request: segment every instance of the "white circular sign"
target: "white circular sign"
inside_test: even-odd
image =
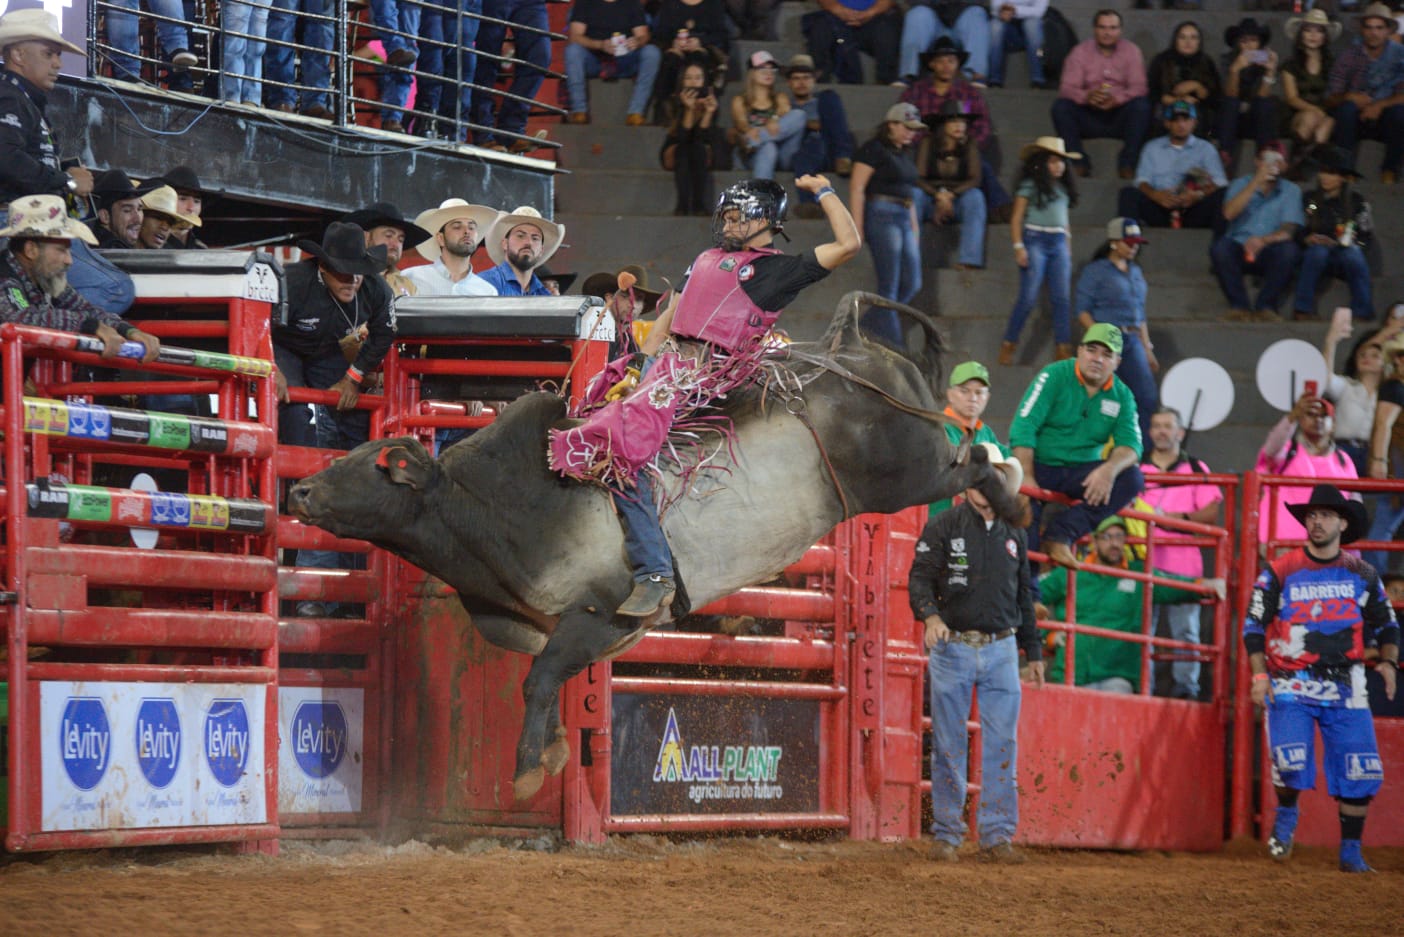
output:
[[[1222,366],[1208,358],[1192,358],[1179,361],[1167,372],[1162,380],[1160,399],[1163,406],[1177,410],[1185,429],[1199,431],[1212,429],[1225,421],[1232,409],[1235,397],[1232,378]]]
[[[157,530],[153,529],[133,527],[129,529],[129,536],[136,547],[143,549],[151,549],[155,547],[159,534]],[[159,490],[157,483],[151,475],[143,472],[135,476],[130,485],[132,490],[146,492],[155,492]]]
[[[1302,339],[1283,339],[1269,346],[1259,359],[1256,370],[1256,385],[1264,400],[1276,409],[1286,412],[1292,409],[1296,401],[1306,390],[1307,382],[1315,382],[1318,394],[1324,393],[1329,376],[1321,350]]]

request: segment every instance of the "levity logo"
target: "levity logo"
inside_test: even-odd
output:
[[[182,736],[178,712],[174,700],[167,698],[150,698],[142,700],[137,713],[136,736],[136,749],[141,773],[155,789],[165,788],[175,776],[179,762]]]
[[[291,742],[296,762],[301,770],[309,777],[315,779],[325,778],[334,773],[344,757],[348,736],[346,717],[339,703],[332,701],[305,701],[297,707],[290,725]]]
[[[110,763],[112,736],[104,704],[100,699],[88,697],[70,697],[66,703],[60,725],[60,749],[65,770],[72,783],[81,790],[92,790],[100,783]]]
[[[212,774],[219,783],[227,787],[235,785],[241,778],[248,763],[250,734],[248,715],[242,700],[218,699],[212,702],[206,716],[204,730],[204,754]]]

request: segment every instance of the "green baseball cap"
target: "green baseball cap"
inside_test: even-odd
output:
[[[1120,355],[1123,350],[1123,338],[1120,329],[1115,326],[1105,323],[1097,323],[1087,330],[1082,339],[1081,344],[1100,343],[1108,347],[1113,353]]]
[[[1100,534],[1114,526],[1119,526],[1125,530],[1126,528],[1126,519],[1118,515],[1112,515],[1103,520],[1095,529],[1095,534]]]
[[[973,379],[981,381],[990,387],[990,379],[988,370],[983,364],[972,360],[956,366],[951,375],[948,386],[957,386]]]

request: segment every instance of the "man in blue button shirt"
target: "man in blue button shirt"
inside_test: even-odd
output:
[[[1230,306],[1225,321],[1280,321],[1276,310],[1291,281],[1301,253],[1294,234],[1305,221],[1300,188],[1280,176],[1287,162],[1280,143],[1272,142],[1259,149],[1253,175],[1240,177],[1232,182],[1225,197],[1223,214],[1228,223],[1226,233],[1216,240],[1211,249],[1211,265]],[[1263,284],[1256,302],[1251,304],[1244,282],[1245,271],[1263,276]]]
[[[1143,148],[1137,165],[1135,185],[1123,188],[1119,194],[1118,209],[1122,216],[1139,219],[1144,225],[1210,228],[1221,229],[1223,189],[1227,183],[1222,162],[1214,145],[1207,140],[1196,136],[1197,110],[1192,102],[1180,100],[1164,109],[1164,125],[1168,134],[1148,142]]]
[[[488,255],[497,265],[481,274],[482,279],[495,288],[499,296],[547,296],[552,295],[533,272],[548,261],[562,244],[565,227],[545,219],[531,206],[523,206],[499,217],[488,232],[484,242]]]

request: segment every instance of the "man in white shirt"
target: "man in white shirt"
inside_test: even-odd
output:
[[[499,295],[495,287],[472,271],[472,256],[500,213],[489,207],[471,204],[459,198],[449,198],[438,207],[421,212],[415,220],[415,224],[434,235],[416,246],[416,251],[433,263],[409,268],[404,274],[416,287],[415,295],[492,296]]]

